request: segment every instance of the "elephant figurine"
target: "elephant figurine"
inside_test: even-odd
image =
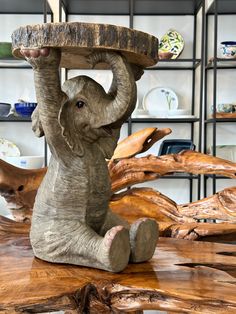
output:
[[[50,262],[74,264],[97,268],[113,272],[120,272],[126,267],[129,261],[137,263],[149,260],[153,255],[158,237],[158,226],[155,220],[146,218],[139,219],[130,226],[127,222],[116,215],[108,208],[111,194],[111,190],[106,158],[111,158],[118,141],[121,125],[130,115],[134,109],[137,97],[135,77],[131,66],[120,53],[101,51],[92,53],[89,57],[89,61],[93,66],[101,61],[110,64],[113,75],[112,83],[108,93],[94,80],[86,76],[78,76],[68,80],[61,87],[59,75],[59,68],[61,53],[59,49],[54,48],[28,49],[22,48],[20,52],[33,67],[37,101],[38,105],[32,117],[32,127],[37,136],[45,135],[48,144],[52,155],[47,172],[38,190],[34,205],[30,238],[35,256],[39,258]]]

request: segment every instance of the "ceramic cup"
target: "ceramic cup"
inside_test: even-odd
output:
[[[216,105],[216,112],[221,113],[231,113],[236,111],[236,105],[231,103],[220,103]],[[212,110],[213,112],[213,108],[212,106]]]
[[[236,58],[236,41],[223,41],[225,42],[221,42],[221,46],[220,47],[223,59],[224,58],[231,59]]]

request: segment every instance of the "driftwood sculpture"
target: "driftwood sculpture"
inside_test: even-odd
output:
[[[219,241],[228,241],[235,240],[236,236],[235,214],[236,188],[232,187],[200,201],[188,204],[178,205],[173,201],[159,192],[152,189],[142,188],[129,190],[120,194],[113,194],[110,204],[112,210],[130,222],[145,216],[156,219],[160,227],[160,235],[163,236],[190,239],[192,240],[199,239]],[[233,177],[236,170],[236,165],[229,161],[191,151],[175,155],[159,156],[161,157],[150,156],[142,158],[130,158],[137,154],[148,150],[155,142],[172,131],[168,129],[147,128],[133,134],[118,144],[112,158],[109,162],[110,175],[113,177],[112,182],[113,188],[118,186],[123,187],[132,185],[135,177],[136,182],[151,180],[155,179],[162,175],[170,173],[174,171],[182,171],[198,173],[224,173],[225,176]],[[27,193],[30,186],[38,188],[39,184],[43,177],[40,173],[45,173],[47,169],[37,170],[32,170],[36,173],[33,178],[30,172],[28,176],[25,175],[30,171],[13,167],[0,160],[0,187],[1,193],[8,200],[10,208],[15,219],[19,221],[30,221],[34,199],[29,201]],[[19,191],[15,188],[21,186],[23,181],[26,182],[26,178],[31,178],[30,184],[25,184],[23,190]],[[201,223],[202,218],[213,222],[217,221],[221,223]],[[141,161],[138,172],[136,167],[129,166]],[[125,179],[123,184],[123,179],[120,165],[122,165],[124,170],[123,175]],[[111,174],[119,173],[118,179]],[[145,172],[148,168],[149,172]],[[13,173],[19,174],[18,176]]]
[[[120,214],[131,223],[138,217],[144,216],[154,218],[159,222],[160,236],[180,238],[191,240],[196,240],[203,239],[206,241],[235,241],[236,237],[236,187],[231,187],[219,192],[212,196],[192,203],[179,205],[169,198],[161,193],[150,188],[134,188],[120,194],[114,195],[110,203],[113,212]],[[212,222],[205,223],[199,222],[205,219]]]
[[[97,82],[86,76],[79,76],[65,82],[61,90],[59,75],[59,67],[62,53],[58,46],[85,46],[90,48],[94,43],[107,41],[114,50],[113,43],[117,45],[117,36],[121,36],[119,43],[128,52],[130,44],[133,50],[133,44],[123,35],[130,31],[125,28],[118,28],[114,26],[110,29],[103,25],[72,23],[61,23],[30,26],[16,30],[13,35],[13,45],[16,53],[21,47],[21,54],[31,64],[34,71],[35,86],[38,106],[33,118],[33,128],[36,134],[40,136],[44,134],[52,154],[49,166],[44,178],[38,190],[34,205],[30,237],[34,253],[38,257],[46,261],[81,265],[98,268],[114,272],[119,272],[127,266],[129,260],[133,262],[142,262],[151,258],[154,252],[158,237],[158,227],[155,219],[143,218],[133,223],[130,228],[127,222],[114,214],[109,209],[109,202],[111,194],[109,175],[105,158],[111,158],[117,143],[121,126],[134,110],[137,96],[135,78],[140,77],[144,72],[137,67],[131,67],[125,57],[116,52],[99,50],[89,54],[88,62],[93,66],[99,63],[105,63],[109,65],[113,73],[113,81],[108,94]],[[150,35],[132,31],[136,39],[143,42],[141,48],[150,38],[151,53],[156,42]],[[146,46],[144,51],[139,54],[148,55]],[[140,55],[136,52],[139,47],[135,47],[136,59]],[[40,48],[44,46],[51,48]]]
[[[156,219],[160,227],[160,235],[194,240],[199,239],[219,241],[228,241],[235,240],[236,236],[236,229],[235,220],[236,187],[232,187],[219,192],[215,195],[193,203],[188,204],[178,205],[173,201],[159,192],[152,189],[142,188],[129,190],[120,194],[113,194],[110,204],[112,210],[130,222],[145,216]],[[190,151],[175,155],[161,156],[160,157],[150,156],[147,158],[125,158],[145,151],[154,143],[159,139],[172,131],[169,129],[148,128],[135,133],[119,143],[109,164],[111,171],[119,173],[121,168],[119,164],[128,165],[124,170],[125,182],[126,186],[132,185],[134,177],[145,181],[159,177],[161,174],[165,174],[174,171],[185,171],[190,172],[191,168],[194,173],[224,173],[226,176],[233,177],[236,169],[236,165],[234,163],[214,157]],[[27,192],[33,189],[34,195],[47,169],[35,170],[25,170],[13,167],[0,160],[0,189],[1,193],[6,199],[14,217],[19,221],[30,221],[34,202],[34,198],[29,199]],[[141,160],[141,166],[139,171],[129,165],[139,161]],[[204,223],[198,222],[204,219],[214,222],[216,221],[221,223]],[[118,180],[119,186],[123,187],[122,180],[122,175],[120,175]],[[145,170],[151,168],[153,172],[146,173]],[[112,180],[113,185],[114,176]]]

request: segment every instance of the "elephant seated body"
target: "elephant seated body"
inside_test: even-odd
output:
[[[98,83],[86,76],[79,76],[66,81],[61,89],[59,76],[60,50],[44,48],[35,50],[22,49],[21,52],[33,67],[38,105],[32,117],[33,129],[37,136],[45,135],[52,154],[47,172],[40,186],[35,200],[30,237],[34,253],[38,257],[49,262],[67,263],[98,268],[114,272],[118,272],[124,269],[129,262],[142,262],[151,258],[154,252],[158,237],[158,227],[154,219],[142,218],[130,225],[125,221],[110,211],[108,207],[111,194],[108,170],[105,158],[111,158],[117,143],[121,126],[134,109],[136,101],[136,84],[132,68],[120,54],[112,52],[97,52],[90,55],[89,60],[93,65],[102,61],[110,64],[113,75],[113,80],[108,94]]]

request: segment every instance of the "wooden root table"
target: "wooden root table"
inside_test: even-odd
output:
[[[1,216],[0,221],[0,313],[40,313],[59,310],[75,311],[75,313],[121,313],[130,312],[141,313],[145,309],[161,309],[169,312],[186,313],[236,313],[236,295],[235,291],[236,279],[236,246],[230,245],[161,238],[156,249],[155,255],[149,262],[138,264],[130,264],[121,274],[114,274],[99,270],[76,266],[54,264],[45,262],[34,257],[29,241],[27,225],[14,222]]]

